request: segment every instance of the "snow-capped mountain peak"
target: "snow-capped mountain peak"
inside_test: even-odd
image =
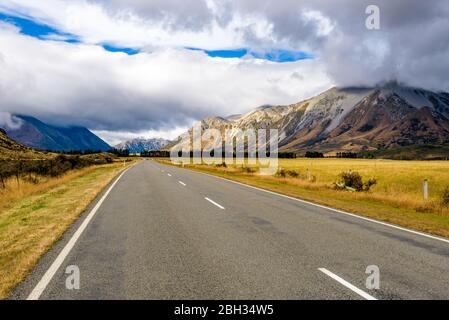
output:
[[[131,140],[121,143],[115,146],[116,149],[121,150],[129,150],[130,153],[141,153],[147,151],[156,151],[160,150],[164,147],[170,143],[170,141],[165,139],[159,138],[153,138],[149,139],[141,138],[136,138]]]

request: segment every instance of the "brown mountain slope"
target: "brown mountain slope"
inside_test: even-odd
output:
[[[323,151],[341,150],[356,151],[372,150],[382,148],[395,148],[417,144],[441,144],[449,141],[449,120],[437,111],[426,107],[416,109],[396,94],[383,96],[383,92],[379,90],[368,96],[359,103],[352,112],[345,117],[338,127],[331,131],[325,139],[314,145],[314,149],[319,149]]]
[[[449,141],[449,119],[442,115],[436,111],[432,111],[428,106],[417,110],[412,113],[408,114],[406,118],[399,122],[392,124],[386,129],[384,134],[377,136],[374,140],[380,143],[384,143],[383,147],[390,148],[394,148],[402,146],[429,144],[442,144]]]
[[[374,92],[365,98],[356,106],[352,112],[347,115],[337,127],[333,130],[319,143],[313,147],[324,151],[341,150],[349,150],[353,151],[370,150],[375,149],[386,144],[382,140],[382,135],[390,130],[391,124],[399,122],[405,119],[408,114],[413,113],[416,109],[411,106],[398,96],[394,94],[382,98],[382,93],[380,90]]]
[[[54,155],[46,153],[33,150],[20,144],[9,138],[6,134],[5,130],[0,128],[0,160],[23,159],[44,159],[52,157]]]
[[[397,83],[393,82],[380,87],[366,88],[332,88],[316,96],[292,105],[282,106],[266,106],[258,108],[246,114],[225,118],[213,117],[202,120],[202,129],[210,128],[219,129],[222,133],[226,129],[230,129],[234,132],[247,129],[271,128],[279,130],[279,136],[284,138],[279,142],[280,151],[294,152],[302,155],[309,150],[329,153],[344,151],[360,151],[395,148],[413,145],[440,144],[449,144],[449,94],[442,92],[434,92],[427,90],[402,86]],[[167,148],[178,144],[184,138],[188,137],[188,131]]]

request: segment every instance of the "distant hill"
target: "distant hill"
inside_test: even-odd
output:
[[[33,117],[22,115],[14,115],[14,117],[19,118],[22,124],[19,128],[5,128],[9,137],[29,147],[43,150],[68,152],[69,151],[84,151],[88,150],[103,151],[107,151],[111,149],[109,145],[86,128],[77,126],[64,127],[60,127],[47,124]]]
[[[129,150],[130,153],[142,153],[146,151],[158,151],[160,150],[170,143],[170,141],[165,139],[158,138],[148,139],[141,138],[137,138],[119,144],[115,146],[116,149],[121,150]]]
[[[45,159],[53,156],[52,154],[36,151],[16,142],[8,137],[4,129],[0,128],[0,160],[23,159]]]

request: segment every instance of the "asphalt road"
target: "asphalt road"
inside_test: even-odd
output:
[[[449,243],[323,208],[192,171],[159,164],[153,161],[142,161],[123,175],[100,205],[93,203],[90,209],[98,209],[66,255],[39,295],[39,299],[368,299],[449,299]],[[13,292],[12,299],[27,298],[64,248],[88,216],[88,211],[41,260],[28,278]],[[66,289],[67,266],[77,266],[80,271],[80,290]],[[376,265],[380,272],[380,289],[366,288],[366,267]]]

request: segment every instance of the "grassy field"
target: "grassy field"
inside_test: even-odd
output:
[[[67,229],[103,189],[124,167],[123,162],[117,162],[107,165],[93,166],[79,170],[72,171],[59,178],[48,178],[35,185],[21,180],[19,184],[13,180],[8,181],[8,188],[0,192],[0,298],[6,298],[11,289],[25,278],[30,269],[36,264],[40,256],[50,249],[53,243],[58,240]]]
[[[449,161],[407,161],[385,160],[341,159],[279,159],[279,167],[285,170],[292,170],[299,173],[299,177],[266,177],[258,175],[256,170],[253,174],[240,166],[229,166],[225,167],[201,165],[187,165],[184,167],[216,175],[321,204],[422,231],[442,236],[449,237],[449,208],[442,203],[442,195],[445,188],[449,186]],[[364,179],[375,178],[378,183],[368,192],[353,192],[336,190],[333,184],[339,180],[339,173],[349,170],[356,171],[362,175]],[[423,179],[429,179],[429,200],[423,200]],[[169,159],[155,159],[165,163],[170,164]]]

